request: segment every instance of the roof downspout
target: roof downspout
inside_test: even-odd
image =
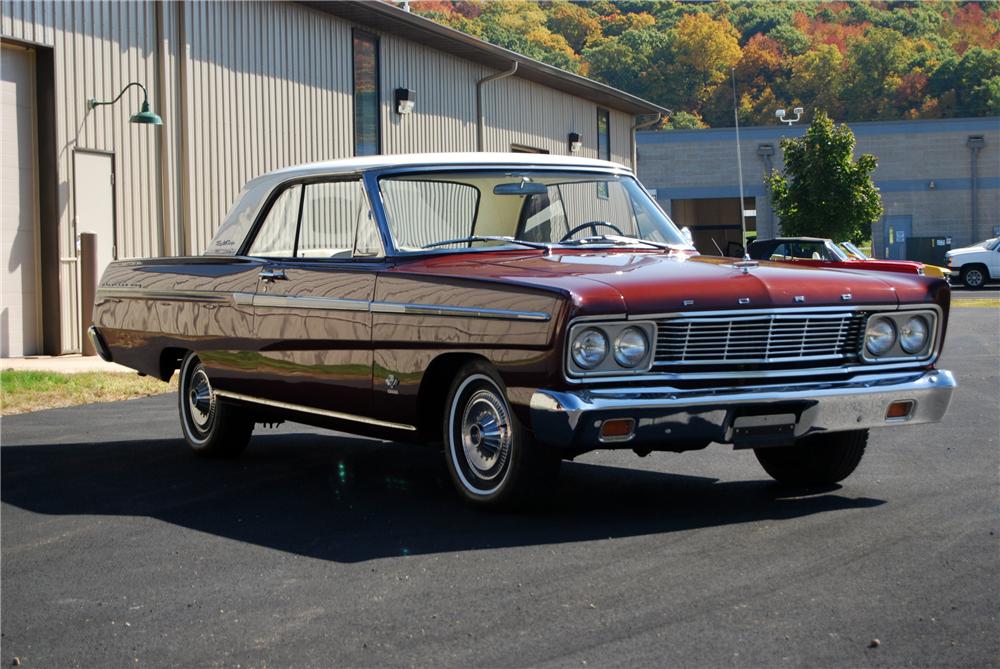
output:
[[[483,103],[483,95],[482,88],[485,83],[509,77],[515,74],[518,69],[518,62],[514,61],[510,69],[505,71],[493,74],[478,80],[476,86],[476,103],[477,125],[477,151],[481,152],[484,151],[485,137],[485,125]]]
[[[977,240],[985,237],[985,235],[979,235],[978,226],[978,154],[985,145],[985,138],[981,135],[974,135],[967,138],[966,146],[971,150],[971,163],[970,167],[971,177],[971,244]]]
[[[641,129],[644,129],[660,122],[664,116],[662,112],[658,112],[654,118],[646,121],[638,121],[632,125],[630,132],[631,154],[632,169],[637,175],[637,149],[636,132]],[[671,114],[672,110],[666,110]]]

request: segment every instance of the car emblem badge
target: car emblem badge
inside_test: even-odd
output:
[[[801,295],[798,295],[794,296],[794,302],[799,303],[804,303],[805,301],[805,296]]]
[[[851,301],[853,298],[852,294],[848,293],[841,295],[841,300],[844,301]]]
[[[385,380],[386,385],[389,393],[392,394],[398,394],[399,379],[393,375],[391,373]]]
[[[750,269],[759,266],[759,262],[751,259],[749,254],[745,254],[742,261],[734,262],[732,266],[737,269],[741,269],[743,274],[748,274]]]
[[[739,304],[743,305],[751,303],[750,302],[750,298],[748,297],[743,297],[738,299]]]
[[[683,306],[690,306],[694,305],[695,301],[692,299],[686,299],[682,301]]]

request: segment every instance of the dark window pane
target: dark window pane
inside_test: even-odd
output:
[[[598,108],[597,113],[598,158],[602,160],[610,160],[610,126],[609,111]],[[598,196],[603,199],[607,199],[609,196],[608,188],[606,182],[597,182]]]
[[[379,153],[380,147],[379,98],[378,81],[378,38],[355,31],[353,38],[354,120],[355,155],[374,155]]]
[[[597,114],[598,146],[598,158],[604,160],[610,160],[610,123],[608,110],[598,109]]]

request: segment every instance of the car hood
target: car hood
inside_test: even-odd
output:
[[[941,302],[941,290],[947,291],[946,282],[914,275],[875,273],[862,271],[821,269],[766,262],[745,269],[734,265],[737,261],[730,258],[639,252],[574,252],[536,253],[490,253],[441,256],[411,265],[408,270],[444,275],[467,276],[563,291],[572,295],[580,313],[604,313],[624,310],[633,315],[664,313],[680,309],[693,310],[849,305],[896,305],[902,302]]]
[[[954,249],[946,252],[946,257],[953,257],[967,255],[974,255],[990,253],[985,247],[965,247],[964,248]]]

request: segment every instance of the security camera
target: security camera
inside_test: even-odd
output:
[[[780,108],[776,110],[775,114],[778,119],[783,119],[786,113],[785,109],[781,108]]]
[[[793,111],[795,114],[800,116],[803,112],[804,111],[802,107],[795,107]]]

